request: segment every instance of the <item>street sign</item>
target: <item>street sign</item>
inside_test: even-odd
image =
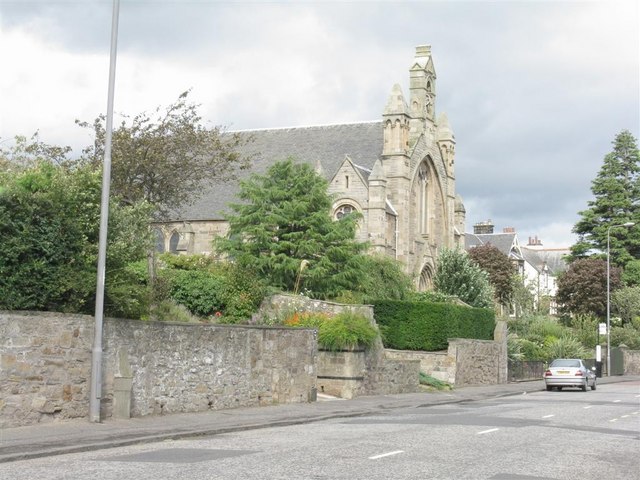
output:
[[[606,323],[599,323],[599,334],[604,335],[608,334],[607,333],[607,327]]]

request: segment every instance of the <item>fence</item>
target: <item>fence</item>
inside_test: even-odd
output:
[[[536,380],[542,379],[545,371],[545,362],[541,361],[508,361],[508,377],[511,382],[517,381]]]

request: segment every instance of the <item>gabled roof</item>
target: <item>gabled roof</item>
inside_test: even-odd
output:
[[[550,275],[554,276],[566,270],[567,264],[563,257],[571,252],[569,249],[535,249],[524,247],[522,247],[522,251],[525,261],[528,263],[540,273],[546,268]]]
[[[465,248],[467,251],[475,247],[485,245],[492,245],[511,259],[522,260],[523,258],[517,239],[517,234],[513,232],[508,233],[479,234],[469,233],[465,233]]]
[[[240,149],[241,155],[252,156],[253,161],[250,169],[239,172],[240,178],[245,178],[254,173],[264,174],[268,168],[276,162],[292,157],[297,161],[307,163],[316,168],[320,166],[325,178],[332,179],[347,155],[366,179],[381,154],[383,146],[382,121],[369,122],[319,126],[254,130],[235,132],[246,138],[253,138],[251,142]],[[193,205],[184,207],[170,215],[169,220],[223,220],[222,212],[228,211],[227,204],[237,200],[238,186],[237,181],[220,183],[206,187],[203,194]]]

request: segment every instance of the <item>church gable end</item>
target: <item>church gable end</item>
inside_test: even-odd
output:
[[[372,252],[388,254],[404,264],[406,272],[413,275],[417,287],[424,289],[430,286],[437,259],[438,250],[443,247],[453,248],[456,244],[464,242],[464,206],[455,191],[455,139],[446,114],[436,115],[436,75],[430,46],[418,46],[409,68],[409,94],[406,99],[399,84],[393,86],[379,121],[359,123],[235,132],[252,140],[241,146],[239,154],[253,158],[252,168],[238,173],[240,177],[265,173],[272,164],[290,157],[296,161],[309,164],[329,182],[329,192],[334,198],[332,214],[335,218],[356,211],[362,214],[357,235],[358,240],[368,242]],[[208,252],[212,236],[224,234],[227,225],[224,218],[228,203],[237,201],[238,183],[211,185],[197,201],[174,214],[161,228],[166,232],[180,225],[192,225],[188,250],[197,253]],[[163,243],[166,250],[182,250],[168,240]]]

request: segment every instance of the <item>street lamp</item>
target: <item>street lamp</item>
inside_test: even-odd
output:
[[[627,223],[616,225],[612,225],[608,227],[607,232],[607,376],[610,376],[610,369],[611,371],[610,363],[611,357],[610,352],[611,348],[610,341],[610,232],[611,228],[618,227],[631,227],[636,224],[633,222],[625,222]]]

